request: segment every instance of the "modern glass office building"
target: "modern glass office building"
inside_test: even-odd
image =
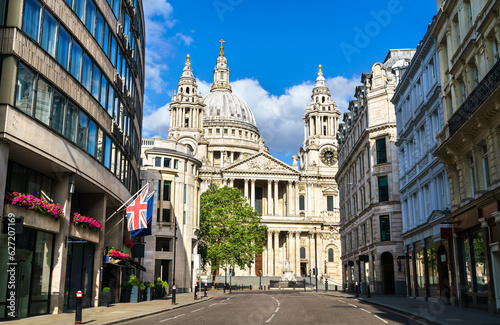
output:
[[[74,308],[76,291],[82,290],[84,306],[98,306],[101,286],[110,286],[117,298],[123,268],[103,262],[107,245],[123,251],[123,213],[109,218],[138,188],[144,78],[144,18],[141,0],[0,0],[0,209],[3,217],[13,213],[23,225],[22,233],[15,235],[16,250],[13,260],[7,249],[9,240],[8,221],[4,217],[0,239],[0,319],[60,312]],[[102,231],[92,231],[75,222],[75,213],[94,219],[103,225]],[[59,218],[41,210],[51,204],[58,204],[63,211]],[[25,203],[12,204],[12,192],[27,196]],[[10,278],[7,269],[16,267],[15,278]],[[8,286],[10,279],[15,285]]]

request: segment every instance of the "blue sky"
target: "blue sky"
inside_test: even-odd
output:
[[[342,111],[346,110],[348,101],[354,93],[354,87],[359,83],[361,73],[370,71],[374,63],[383,61],[390,48],[416,48],[437,10],[435,0],[374,0],[344,1],[320,0],[311,1],[241,0],[143,0],[146,22],[146,84],[144,108],[143,137],[167,137],[169,125],[168,105],[184,66],[186,54],[190,54],[193,71],[203,95],[207,93],[213,78],[213,71],[219,51],[219,40],[223,38],[233,92],[247,102],[255,116],[259,130],[272,154],[287,163],[291,163],[291,156],[298,151],[304,140],[302,117],[317,75],[318,64],[322,64],[324,74],[333,97]]]

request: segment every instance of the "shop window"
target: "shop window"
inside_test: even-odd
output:
[[[380,216],[380,225],[381,241],[391,241],[390,219],[388,215],[382,215],[384,216]]]

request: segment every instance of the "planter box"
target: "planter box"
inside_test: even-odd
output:
[[[70,228],[69,235],[74,238],[77,238],[85,240],[89,242],[95,243],[99,243],[99,240],[101,231],[95,231],[85,228],[82,227],[71,222],[70,224]]]
[[[142,291],[142,301],[151,301],[153,297],[153,289],[150,287],[146,287],[146,289]]]
[[[111,297],[111,293],[109,292],[101,292],[101,296],[100,305],[102,307],[109,307]]]
[[[139,286],[133,286],[130,292],[130,298],[129,302],[136,303],[140,301],[141,291],[139,290]]]
[[[24,221],[23,225],[32,228],[53,233],[60,233],[60,220],[56,219],[52,216],[44,215],[38,212],[22,207],[10,204],[11,203],[6,202],[4,206],[4,215],[7,216],[10,212],[17,216],[24,216]]]

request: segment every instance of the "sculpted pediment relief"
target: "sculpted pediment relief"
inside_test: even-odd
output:
[[[255,155],[229,166],[223,169],[224,172],[246,172],[250,171],[259,172],[288,173],[299,174],[299,172],[288,165],[266,153],[260,153]]]

